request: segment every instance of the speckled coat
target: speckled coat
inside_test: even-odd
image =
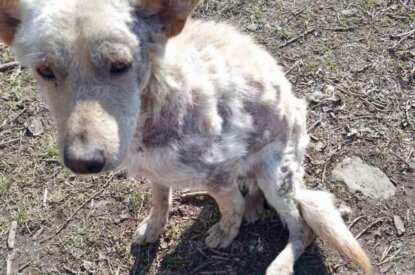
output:
[[[153,202],[151,213],[138,227],[132,242],[139,245],[157,240],[167,222],[173,188],[189,187],[206,190],[218,203],[223,218],[207,232],[206,245],[215,248],[226,248],[237,235],[243,216],[249,222],[256,222],[263,210],[264,197],[275,208],[290,232],[288,244],[267,269],[267,274],[291,274],[296,260],[316,234],[329,242],[366,271],[370,271],[369,260],[342,220],[328,193],[308,190],[303,185],[303,158],[308,141],[305,122],[306,108],[304,101],[295,97],[281,68],[267,51],[227,24],[187,19],[199,0],[0,0],[0,39],[12,46],[19,62],[30,68],[57,124],[59,147],[65,165],[77,174],[106,172],[123,164],[133,176],[145,176],[151,181]],[[248,187],[248,192],[244,198],[239,188],[241,183]]]

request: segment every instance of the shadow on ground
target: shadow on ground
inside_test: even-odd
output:
[[[264,274],[267,267],[283,249],[288,237],[288,231],[284,229],[276,213],[268,209],[262,219],[253,225],[243,223],[240,233],[229,248],[221,250],[208,249],[204,244],[204,238],[209,227],[219,220],[219,216],[212,217],[212,212],[215,212],[215,203],[212,199],[196,200],[191,199],[180,203],[193,207],[197,207],[202,210],[197,217],[190,217],[194,222],[180,237],[176,246],[162,257],[157,257],[160,247],[160,241],[154,244],[135,248],[131,251],[134,257],[134,263],[130,271],[131,275],[151,274],[151,266],[158,265],[157,274]],[[312,274],[329,274],[324,265],[322,257],[319,252],[317,246],[312,244],[295,264],[295,274],[299,275]],[[173,214],[172,220],[183,218]]]

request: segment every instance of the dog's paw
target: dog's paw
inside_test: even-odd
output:
[[[244,218],[246,222],[251,223],[255,223],[260,218],[264,211],[263,201],[257,202],[259,201],[247,199],[246,201],[246,205],[244,214]]]
[[[292,254],[290,258],[290,253],[286,253],[290,251],[286,247],[268,267],[266,271],[266,275],[289,275],[294,274],[294,264],[292,256]]]
[[[273,263],[272,265],[268,267],[266,271],[266,275],[289,275],[294,274],[293,267],[293,265],[289,263]]]
[[[136,231],[133,237],[132,243],[138,245],[140,245],[148,243],[152,243],[157,241],[166,223],[166,219],[157,218],[149,216],[138,226]]]
[[[224,248],[228,247],[236,236],[237,236],[239,229],[233,228],[227,228],[225,229],[221,228],[220,223],[217,223],[210,228],[208,232],[208,236],[206,238],[205,242],[208,247],[213,248]]]

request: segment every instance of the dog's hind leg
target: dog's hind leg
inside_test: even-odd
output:
[[[241,223],[244,212],[245,203],[242,195],[237,185],[236,185],[228,189],[212,190],[209,194],[215,199],[218,204],[222,216],[220,221],[209,229],[208,234],[205,241],[207,246],[213,248],[225,248],[229,246],[234,238],[237,236]]]
[[[281,220],[287,227],[289,231],[289,239],[287,245],[267,269],[267,275],[288,274],[292,274],[295,261],[300,257],[309,243],[313,238],[313,234],[311,230],[304,221],[302,217],[294,197],[295,187],[295,181],[301,180],[301,172],[299,167],[295,164],[287,161],[281,164],[281,159],[277,157],[271,157],[263,162],[257,168],[257,178],[259,186],[262,190],[269,204],[273,206],[277,211]]]
[[[133,237],[133,244],[142,244],[155,242],[159,237],[163,229],[167,222],[168,218],[168,213],[172,203],[172,199],[171,188],[167,187],[154,183],[152,183],[152,199],[153,205],[149,216],[143,220],[137,229]]]

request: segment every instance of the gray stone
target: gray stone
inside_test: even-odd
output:
[[[33,119],[28,126],[27,130],[28,130],[30,135],[34,136],[34,137],[42,135],[44,132],[44,128],[41,121],[38,119]]]
[[[258,30],[259,26],[257,24],[253,23],[249,25],[246,27],[246,28],[251,31],[255,31]]]
[[[395,194],[396,188],[389,179],[379,168],[368,165],[363,160],[356,156],[349,157],[346,157],[344,160],[337,164],[332,173],[332,177],[334,181],[344,183],[350,192],[361,192],[364,196],[376,199],[386,199]]]
[[[353,8],[351,9],[346,9],[341,11],[341,14],[346,17],[350,17],[356,15],[358,11],[358,10]]]
[[[395,227],[397,231],[397,235],[400,236],[402,236],[405,232],[405,228],[404,223],[400,217],[396,215],[394,215],[393,219]]]

